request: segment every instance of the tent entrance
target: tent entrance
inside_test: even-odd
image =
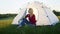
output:
[[[32,8],[33,10],[33,14],[34,14],[37,21],[38,21],[39,17],[38,19],[39,13],[37,12],[39,12],[36,8]],[[26,16],[28,13],[29,7],[27,10]]]

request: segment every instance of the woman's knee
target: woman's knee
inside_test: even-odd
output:
[[[27,21],[27,19],[25,18],[22,19],[25,21]]]

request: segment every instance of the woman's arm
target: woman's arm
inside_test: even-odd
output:
[[[28,17],[28,13],[25,17],[26,19]]]

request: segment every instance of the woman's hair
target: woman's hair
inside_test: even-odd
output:
[[[29,8],[29,11],[33,12],[33,9],[31,8]]]
[[[33,11],[33,9],[31,8],[28,9]]]

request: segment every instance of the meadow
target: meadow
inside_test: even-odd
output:
[[[0,19],[0,34],[60,34],[60,23],[59,21],[56,25],[52,26],[47,25],[49,26],[24,26],[20,28],[17,29],[17,26],[19,25],[13,25],[11,24],[13,20],[13,18],[12,17],[8,17],[10,18]],[[60,16],[57,17],[60,19]]]

